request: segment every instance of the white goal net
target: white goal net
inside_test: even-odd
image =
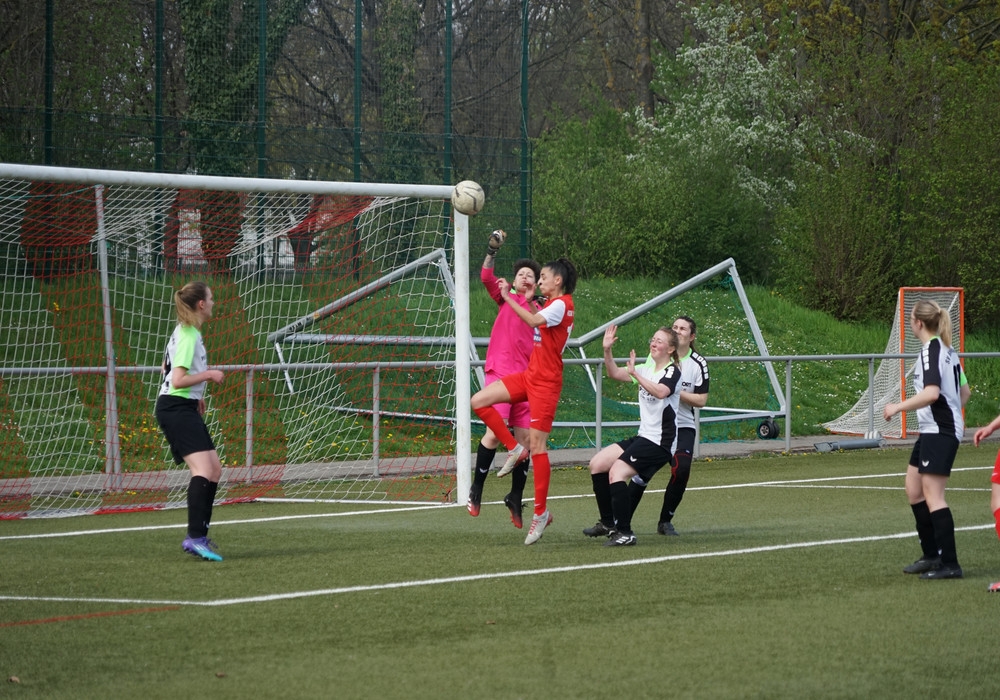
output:
[[[448,186],[301,182],[41,168],[0,164],[0,457],[0,518],[38,514],[157,508],[183,504],[187,467],[174,465],[152,413],[166,342],[176,321],[171,293],[189,280],[203,279],[214,289],[215,314],[204,330],[210,363],[227,371],[224,385],[209,387],[206,419],[224,466],[220,503],[270,496],[348,500],[454,500],[469,446],[468,218],[451,211]]]
[[[951,320],[953,346],[961,353],[964,349],[964,291],[960,288],[938,287],[904,287],[899,290],[892,330],[884,354],[909,355],[901,359],[885,358],[879,362],[870,390],[864,392],[854,406],[838,418],[823,425],[833,433],[874,437],[880,436],[897,438],[908,437],[917,427],[915,412],[898,414],[889,422],[883,421],[882,410],[886,404],[899,402],[914,394],[912,368],[922,343],[909,331],[908,318],[915,304],[921,300],[932,300],[948,312]]]

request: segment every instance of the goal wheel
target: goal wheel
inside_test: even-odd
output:
[[[772,419],[767,419],[760,423],[757,429],[757,436],[761,439],[776,439],[779,434],[779,428],[777,423]]]

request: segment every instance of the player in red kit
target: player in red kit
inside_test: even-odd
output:
[[[507,376],[476,393],[471,402],[473,410],[509,451],[508,458],[498,473],[501,477],[511,472],[519,462],[531,456],[534,470],[534,517],[524,543],[530,545],[539,539],[553,518],[546,506],[551,469],[547,451],[547,439],[551,431],[562,386],[563,364],[562,355],[571,333],[574,319],[573,294],[577,279],[576,269],[568,259],[560,258],[542,267],[537,290],[547,301],[535,314],[520,306],[510,294],[510,285],[503,279],[498,280],[502,298],[535,332],[534,346],[527,369],[523,372]],[[499,403],[514,403],[528,400],[530,411],[530,434],[528,447],[518,443],[493,405]]]

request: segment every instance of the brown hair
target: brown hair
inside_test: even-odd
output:
[[[197,312],[197,306],[198,302],[207,300],[209,288],[204,281],[194,281],[186,284],[174,293],[174,300],[177,316],[180,323],[187,326],[200,327],[201,319]]]
[[[536,284],[539,278],[541,269],[541,265],[534,260],[529,258],[520,258],[513,264],[513,273],[515,277],[522,268],[528,268],[533,272]]]
[[[952,343],[952,332],[950,315],[935,302],[927,300],[920,300],[914,306],[912,313],[914,318],[922,322],[929,332],[939,336],[946,346],[951,347]]]
[[[697,333],[697,325],[695,321],[690,316],[682,315],[676,318],[676,320],[681,320],[687,322],[689,326],[690,330],[691,341],[690,346],[693,350],[695,348],[694,339]]]

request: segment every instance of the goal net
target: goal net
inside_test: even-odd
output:
[[[205,418],[224,466],[220,503],[263,497],[382,501],[452,501],[468,466],[469,445],[468,218],[451,211],[447,186],[277,181],[0,165],[0,439],[0,517],[180,506],[184,501],[189,471],[173,463],[152,413],[167,340],[176,322],[171,294],[188,280],[204,279],[214,291],[215,312],[203,331],[211,365],[227,372],[224,384],[209,387]]]
[[[777,437],[778,426],[775,420],[786,415],[785,396],[772,362],[766,359],[770,354],[732,257],[670,288],[592,330],[570,339],[565,357],[582,360],[602,357],[603,334],[609,325],[618,325],[616,353],[623,357],[633,348],[641,358],[648,352],[650,335],[661,326],[670,327],[677,316],[690,316],[698,324],[694,348],[710,361],[710,403],[700,411],[699,442],[711,442],[755,438],[762,424],[768,426],[768,437]],[[564,384],[551,441],[558,446],[602,446],[635,434],[638,423],[639,412],[634,385],[605,379],[602,366],[569,363],[564,370]],[[603,420],[599,436],[594,424],[596,402]]]
[[[899,289],[892,329],[884,354],[910,355],[904,358],[885,358],[879,362],[869,389],[864,392],[853,407],[839,418],[823,424],[830,432],[851,435],[863,435],[874,438],[881,436],[899,438],[907,437],[917,429],[916,412],[900,413],[887,423],[881,416],[885,404],[900,402],[915,393],[912,379],[913,367],[922,344],[909,330],[908,319],[915,304],[922,300],[933,301],[948,312],[951,320],[953,346],[960,352],[964,351],[964,292],[962,288],[940,287],[904,287]]]

